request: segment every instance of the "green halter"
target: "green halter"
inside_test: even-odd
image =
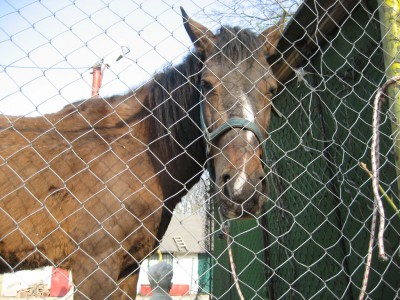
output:
[[[210,150],[209,144],[225,133],[233,128],[238,128],[248,130],[252,132],[256,137],[261,147],[262,152],[261,155],[261,159],[265,166],[267,162],[266,151],[265,146],[264,139],[260,130],[258,126],[253,122],[249,120],[242,118],[232,118],[227,120],[219,127],[215,130],[209,133],[205,120],[204,104],[205,98],[201,92],[200,107],[200,124],[205,136],[207,143],[206,155],[209,159]],[[214,170],[209,160],[208,160],[208,169],[210,176],[215,177]]]

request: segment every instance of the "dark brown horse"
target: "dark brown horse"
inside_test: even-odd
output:
[[[198,180],[204,169],[208,155],[215,171],[215,178],[221,214],[229,219],[255,215],[266,199],[266,187],[263,160],[265,153],[261,144],[265,138],[270,118],[270,99],[278,87],[265,58],[273,53],[280,34],[279,26],[274,26],[259,35],[244,29],[224,27],[216,34],[191,19],[182,11],[186,30],[195,46],[195,51],[189,54],[183,62],[158,74],[148,83],[131,93],[106,99],[94,98],[71,105],[56,113],[36,118],[0,117],[0,221],[0,272],[10,272],[20,269],[31,269],[46,265],[52,265],[72,270],[76,298],[94,299],[135,297],[139,264],[156,247],[166,230],[174,208],[181,198]]]

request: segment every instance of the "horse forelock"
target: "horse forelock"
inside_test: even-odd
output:
[[[218,32],[216,38],[215,47],[213,55],[214,56],[220,59],[229,59],[232,63],[238,64],[244,61],[248,58],[252,56],[257,52],[262,51],[262,42],[258,35],[254,32],[249,29],[245,29],[237,27],[222,26]]]

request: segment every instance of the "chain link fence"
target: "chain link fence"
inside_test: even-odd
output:
[[[148,272],[160,259],[172,265],[174,274],[171,294],[174,299],[396,299],[400,296],[400,245],[398,111],[399,93],[398,82],[387,87],[379,113],[374,108],[377,92],[390,79],[400,75],[400,7],[397,1],[365,0],[315,0],[191,1],[140,1],[125,0],[103,1],[4,1],[0,2],[0,158],[0,246],[1,296],[62,297],[66,299],[105,298],[150,298]],[[150,115],[132,107],[132,97],[116,96],[129,92],[139,99],[141,91],[155,78],[161,82],[169,70],[185,75],[179,67],[193,47],[183,25],[179,6],[183,6],[190,16],[214,32],[224,24],[235,25],[260,33],[277,22],[283,13],[287,14],[282,37],[276,46],[278,52],[267,59],[280,85],[273,102],[271,121],[265,141],[267,158],[268,200],[259,214],[248,219],[230,221],[229,233],[225,233],[214,188],[204,164],[195,166],[197,175],[184,181],[177,195],[162,194],[167,187],[157,178],[166,172],[172,179],[167,185],[182,181],[180,172],[172,173],[168,169],[178,158],[166,162],[137,131]],[[379,222],[371,177],[378,176],[367,172],[376,162],[370,160],[374,128],[380,131],[378,163],[380,196],[384,209],[384,224]],[[101,66],[102,80],[97,102],[90,101],[94,65]],[[44,277],[36,273],[23,274],[17,271],[50,266]],[[173,101],[183,85],[163,94],[164,102]],[[112,122],[119,124],[117,138],[107,131]],[[379,242],[385,247],[386,260],[379,259]],[[380,118],[379,126],[372,125],[374,111]],[[174,135],[174,124],[167,124],[167,135]],[[184,153],[196,142],[180,145]],[[69,274],[71,262],[80,266]],[[117,228],[122,222],[128,223],[123,232]],[[66,284],[56,292],[57,280]],[[172,199],[183,197],[175,208]],[[196,90],[200,83],[188,78]],[[72,123],[67,120],[73,114],[78,116]],[[207,149],[197,149],[200,158]],[[112,267],[118,264],[122,266],[118,273]],[[200,128],[198,116],[192,121]],[[183,116],[192,117],[188,109]]]

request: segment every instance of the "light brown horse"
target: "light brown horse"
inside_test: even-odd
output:
[[[265,138],[270,118],[270,99],[278,87],[265,57],[274,53],[280,34],[279,26],[274,26],[260,34],[238,28],[223,27],[216,34],[189,18],[182,9],[185,28],[196,48],[180,65],[171,67],[158,74],[148,83],[131,93],[106,99],[94,98],[75,103],[57,113],[35,118],[24,118],[4,116],[0,117],[0,273],[51,265],[72,270],[76,299],[135,298],[139,266],[143,259],[156,247],[166,230],[174,208],[181,198],[198,180],[204,169],[208,154],[214,168],[218,196],[222,215],[231,218],[256,215],[267,198],[263,158],[265,153],[261,144]]]

